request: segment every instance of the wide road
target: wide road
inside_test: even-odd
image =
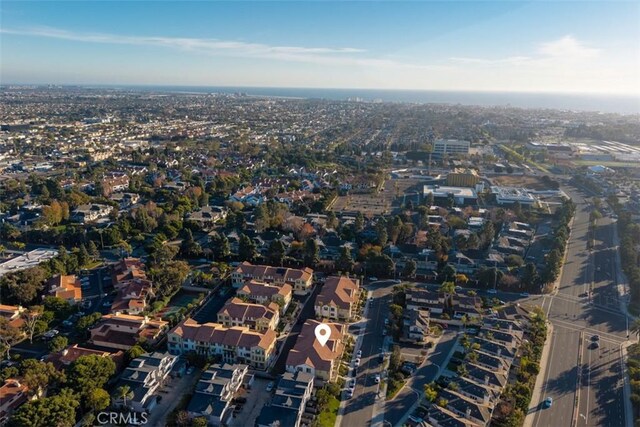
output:
[[[541,402],[531,402],[536,405],[533,427],[558,426],[606,426],[617,427],[625,425],[623,383],[620,346],[627,338],[627,325],[625,316],[620,312],[616,291],[615,252],[613,238],[614,223],[608,218],[601,219],[596,234],[595,248],[591,252],[588,248],[589,215],[592,206],[582,193],[572,187],[562,188],[576,204],[577,208],[558,290],[552,295],[533,297],[532,301],[541,305],[554,327],[548,361],[542,374],[544,379],[540,400],[550,396],[554,398],[552,408],[542,409]],[[591,338],[596,334],[600,337],[599,348],[595,348]],[[585,295],[590,289],[593,293],[591,301]]]
[[[360,348],[362,352],[361,363],[357,373],[356,387],[352,398],[346,401],[340,425],[348,427],[355,426],[362,427],[369,426],[374,415],[374,407],[378,399],[385,399],[378,396],[379,385],[375,383],[374,376],[381,373],[382,367],[379,357],[384,340],[384,320],[389,314],[388,307],[391,302],[391,293],[394,285],[393,281],[382,281],[366,286],[371,291],[372,301],[368,302],[369,306],[367,314],[368,320],[359,323],[366,325]]]

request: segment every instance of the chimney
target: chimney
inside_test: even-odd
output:
[[[487,375],[485,375],[484,382],[485,385],[488,385],[489,383],[489,376]]]
[[[470,419],[471,413],[471,408],[469,407],[467,407],[465,412],[466,416],[466,418]]]
[[[489,405],[490,396],[488,392],[485,391],[484,395],[483,396],[483,402],[485,405]]]
[[[510,323],[508,328],[509,332],[512,332],[513,327],[511,323]]]
[[[500,357],[501,355],[501,348],[498,348],[497,351],[497,356]]]
[[[64,349],[62,352],[62,355],[65,356],[68,354],[68,349]]]

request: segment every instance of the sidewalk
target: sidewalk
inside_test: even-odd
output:
[[[532,427],[541,397],[542,388],[545,380],[545,376],[551,344],[553,333],[553,325],[547,321],[548,330],[547,331],[547,335],[543,349],[540,362],[540,368],[533,391],[527,414],[522,427]]]

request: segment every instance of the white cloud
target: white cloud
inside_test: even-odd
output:
[[[593,48],[587,46],[570,35],[567,35],[559,39],[546,43],[542,43],[537,50],[539,54],[546,56],[568,59],[572,59],[593,58],[598,56],[601,50]]]

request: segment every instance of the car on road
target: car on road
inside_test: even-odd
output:
[[[549,396],[544,400],[543,405],[546,408],[550,408],[553,404],[553,398]]]
[[[491,294],[497,294],[497,290],[495,289],[490,289],[486,291],[488,292],[486,293]]]
[[[268,392],[271,392],[273,390],[274,386],[274,382],[272,381],[270,382],[269,382],[266,388],[267,393]]]
[[[600,336],[598,335],[594,335],[592,336],[591,337],[591,341],[596,342],[600,340]]]
[[[520,296],[523,297],[529,297],[530,295],[530,294],[526,292],[524,292],[520,293]]]
[[[376,277],[371,276],[373,277],[369,277],[369,281],[376,281],[379,279]]]
[[[374,376],[374,380],[376,384],[379,384],[380,383],[380,379],[381,379],[379,374],[377,374]]]

